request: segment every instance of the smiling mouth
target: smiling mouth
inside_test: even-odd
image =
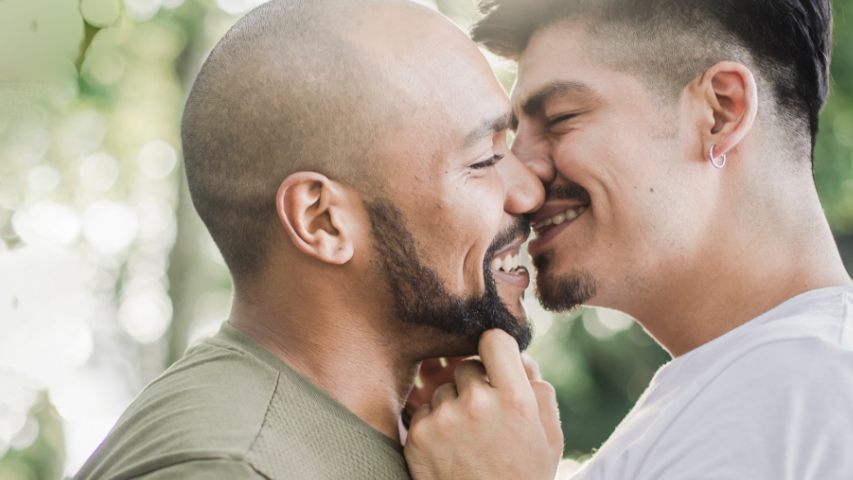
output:
[[[518,221],[514,223],[513,228],[509,230],[496,241],[496,245],[501,245],[501,247],[494,247],[497,251],[491,255],[492,250],[490,247],[491,260],[487,260],[486,266],[491,270],[496,278],[500,278],[507,282],[526,288],[529,283],[529,274],[526,268],[521,264],[520,249],[530,236],[531,231],[528,220],[519,217]]]
[[[550,229],[560,225],[568,221],[572,221],[584,213],[587,209],[586,205],[577,206],[569,208],[565,211],[532,225],[533,230],[537,237],[541,236]]]
[[[513,274],[518,274],[525,268],[521,265],[519,253],[507,252],[503,258],[497,257],[493,259],[490,265],[492,270]]]

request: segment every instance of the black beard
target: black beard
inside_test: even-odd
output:
[[[449,293],[440,280],[436,272],[422,264],[415,239],[407,228],[403,214],[387,198],[365,203],[371,223],[371,233],[378,260],[394,299],[396,315],[405,323],[430,327],[476,344],[481,334],[490,329],[502,329],[516,339],[521,350],[526,349],[533,336],[528,320],[516,318],[500,300],[489,264],[494,253],[519,237],[519,230],[529,228],[529,224],[519,217],[511,229],[497,237],[484,259],[485,293],[479,296],[464,297]]]
[[[557,276],[550,272],[553,256],[553,252],[545,252],[532,260],[537,271],[535,289],[536,296],[546,310],[554,312],[563,312],[572,310],[588,302],[597,295],[597,283],[595,279],[587,270],[574,270],[566,275]]]

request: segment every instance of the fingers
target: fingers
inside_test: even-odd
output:
[[[410,430],[420,421],[421,421],[430,415],[432,411],[432,407],[430,403],[426,403],[418,408],[412,416],[410,423]]]
[[[433,410],[437,409],[440,404],[447,401],[451,401],[457,398],[458,396],[456,385],[452,384],[445,384],[437,388],[432,398],[431,406]]]
[[[459,395],[464,395],[473,383],[478,383],[488,385],[488,380],[485,368],[481,361],[470,359],[459,364],[455,371],[455,381]]]
[[[556,397],[556,393],[552,385],[543,381],[532,381],[531,385],[538,404],[540,420],[545,431],[548,443],[554,450],[559,449],[560,456],[562,456],[563,442],[564,440],[560,422],[559,413]]]
[[[466,358],[463,357],[456,357],[444,359],[444,366],[439,359],[429,359],[422,362],[419,372],[419,376],[423,388],[429,391],[430,395],[437,386],[448,383],[454,383],[454,370],[456,366]]]
[[[430,402],[437,388],[441,385],[450,383],[454,383],[454,370],[457,364],[464,360],[464,357],[446,358],[446,365],[442,366],[441,361],[436,358],[423,361],[420,368],[418,376],[420,383],[416,382],[416,386],[412,390],[409,395],[405,408],[406,411],[413,415],[417,408],[422,405]]]
[[[538,364],[529,356],[527,352],[522,352],[521,357],[522,363],[528,378],[531,381],[542,381],[542,377],[539,368]]]
[[[528,389],[529,381],[522,363],[518,345],[514,338],[502,330],[495,329],[487,331],[481,336],[479,344],[479,353],[488,375],[490,383],[494,388],[519,389]]]

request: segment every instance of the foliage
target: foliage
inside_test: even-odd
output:
[[[137,391],[181,355],[189,341],[223,321],[230,307],[230,281],[221,259],[190,204],[175,161],[180,150],[179,121],[184,97],[206,53],[244,11],[260,0],[68,0],[1,0],[0,5],[0,268],[7,268],[15,255],[42,241],[62,248],[71,270],[59,272],[48,264],[48,276],[70,275],[69,285],[84,291],[88,304],[76,331],[63,330],[62,337],[31,339],[24,354],[39,354],[58,375],[22,368],[37,380],[37,386],[15,380],[21,372],[0,361],[0,477],[6,479],[54,479],[77,468]],[[611,312],[591,309],[553,316],[528,302],[539,331],[530,351],[558,393],[568,456],[579,458],[601,445],[632,406],[657,369],[670,358],[638,325]],[[825,210],[845,255],[853,250],[853,21],[846,18],[853,0],[834,0],[836,48],[832,66],[833,88],[822,122],[815,158],[815,179]],[[11,306],[0,304],[0,351],[16,348],[8,321],[38,321],[25,315],[27,303],[13,296]],[[471,0],[438,0],[436,6],[465,30],[477,19]],[[78,305],[35,283],[34,303],[55,304],[55,310],[66,315]],[[133,227],[134,236],[114,236],[93,221],[98,212],[111,212],[114,231],[119,220]],[[70,225],[71,230],[41,229],[32,211],[39,205]],[[515,79],[511,68],[488,54],[503,85],[509,89]],[[35,421],[38,436],[25,437]],[[16,401],[9,392],[19,392],[27,402]],[[51,391],[52,405],[46,394],[34,395],[37,390]],[[12,449],[2,442],[12,432]],[[73,342],[76,350],[56,348]],[[4,269],[0,279],[16,275]],[[52,333],[46,326],[38,334]]]

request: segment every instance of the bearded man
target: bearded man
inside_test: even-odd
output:
[[[512,150],[546,184],[547,202],[531,219],[536,235],[528,247],[537,268],[537,295],[547,308],[561,312],[582,304],[618,309],[636,318],[675,359],[659,371],[628,417],[574,478],[655,480],[680,479],[844,479],[853,476],[853,284],[842,263],[813,183],[812,162],[819,115],[828,94],[832,19],[828,0],[487,0],[484,19],[473,28],[473,38],[496,53],[518,61],[518,79],[512,94],[517,130]],[[445,390],[414,414],[405,453],[414,477],[427,478],[554,478],[521,452],[511,431],[489,430],[465,394]],[[499,418],[514,412],[494,407],[488,413]],[[472,447],[495,455],[466,457]]]
[[[413,3],[396,0],[274,0],[252,11],[229,31],[205,61],[187,102],[182,131],[187,178],[194,205],[220,249],[234,280],[235,296],[231,316],[216,335],[190,348],[184,357],[141,393],[76,478],[81,479],[265,478],[270,479],[409,479],[398,430],[400,413],[423,358],[480,353],[486,367],[505,374],[489,377],[474,368],[469,380],[498,405],[506,399],[504,384],[511,383],[513,396],[530,400],[513,423],[532,459],[555,467],[562,447],[553,388],[542,382],[528,379],[519,354],[532,337],[519,300],[530,278],[518,264],[519,248],[530,232],[524,215],[540,207],[545,196],[541,183],[508,149],[506,137],[512,118],[509,100],[476,45],[445,18]]]

